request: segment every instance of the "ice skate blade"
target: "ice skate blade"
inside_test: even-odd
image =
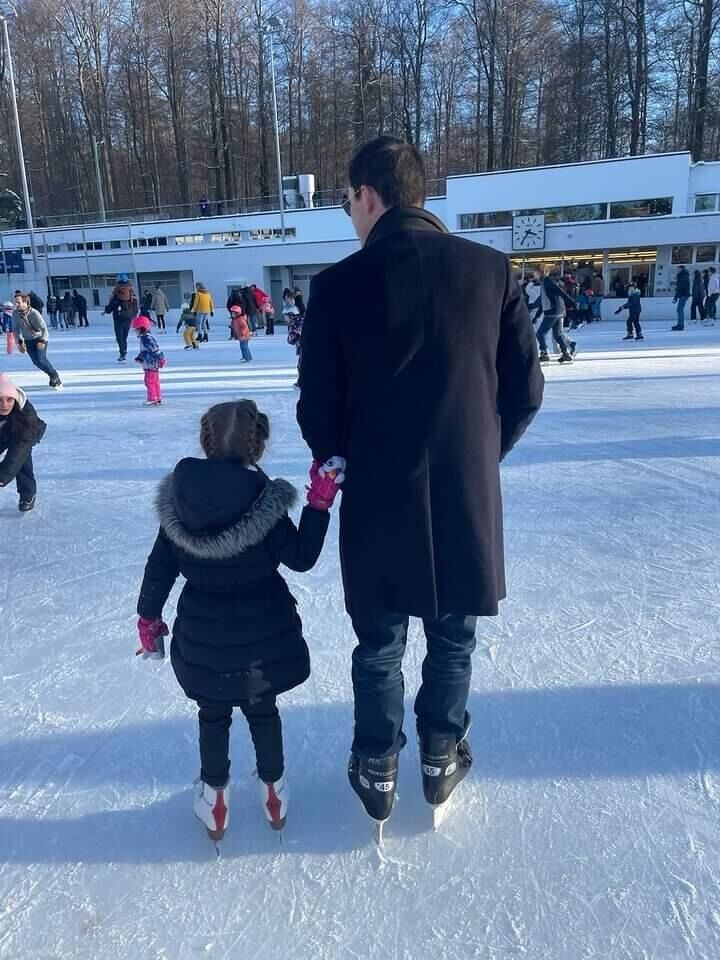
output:
[[[378,820],[371,818],[374,825],[373,830],[373,838],[375,843],[379,848],[383,848],[384,836],[384,827],[387,821],[388,820]]]
[[[433,830],[436,831],[441,827],[448,813],[451,798],[448,798],[443,804],[437,804],[432,806]]]

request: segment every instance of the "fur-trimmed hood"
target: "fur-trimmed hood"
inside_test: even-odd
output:
[[[298,494],[294,487],[283,479],[268,480],[264,474],[250,470],[233,461],[199,460],[188,458],[179,463],[174,472],[160,482],[155,499],[155,506],[161,528],[173,544],[194,558],[201,560],[227,560],[262,542],[297,500]]]

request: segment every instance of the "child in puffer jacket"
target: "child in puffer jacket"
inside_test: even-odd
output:
[[[248,722],[256,753],[258,786],[263,812],[272,829],[282,829],[287,813],[289,790],[284,771],[282,728],[276,696],[303,683],[310,674],[310,659],[295,601],[278,569],[281,563],[295,571],[311,570],[320,555],[329,522],[328,511],[344,477],[341,457],[325,464],[313,463],[306,504],[297,528],[288,515],[298,496],[287,480],[269,478],[258,465],[269,437],[269,420],[250,399],[220,403],[210,408],[201,419],[200,440],[206,459],[184,458],[160,484],[155,503],[160,529],[147,563],[137,608],[141,653],[155,659],[164,657],[164,636],[169,632],[162,619],[163,608],[179,574],[186,580],[178,602],[170,653],[175,676],[187,696],[198,704],[201,772],[193,809],[214,842],[222,839],[229,822],[229,734],[234,708],[239,707]]]
[[[165,365],[165,357],[154,337],[150,333],[151,321],[145,314],[141,313],[132,320],[132,328],[135,329],[140,341],[140,352],[135,358],[135,362],[141,363],[143,367],[147,397],[144,406],[159,406],[162,402],[160,379],[160,371]]]

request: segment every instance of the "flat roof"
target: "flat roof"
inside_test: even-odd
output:
[[[607,158],[592,160],[524,167],[508,169],[485,171],[452,175],[448,176],[445,180],[461,179],[502,175],[515,173],[556,169],[565,169],[572,167],[597,165],[632,160],[642,160],[680,156],[690,157],[689,151],[670,151],[672,152],[657,153]]]

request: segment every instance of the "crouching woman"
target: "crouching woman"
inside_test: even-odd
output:
[[[0,374],[0,454],[5,454],[0,463],[0,487],[8,486],[14,479],[19,496],[19,511],[26,512],[32,510],[35,504],[36,488],[32,458],[32,447],[41,440],[46,430],[46,425],[38,416],[34,408],[21,389],[15,386],[7,375]]]

